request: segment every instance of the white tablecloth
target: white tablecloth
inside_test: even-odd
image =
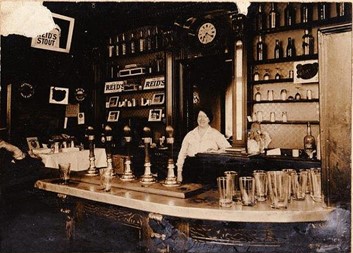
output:
[[[62,152],[58,153],[40,154],[37,155],[41,157],[43,163],[44,163],[45,167],[52,168],[58,168],[58,163],[67,163],[67,162],[71,163],[71,171],[78,171],[87,170],[89,167],[89,150],[83,150],[82,151]],[[104,148],[94,148],[95,158],[95,164],[97,168],[107,167],[106,153]]]

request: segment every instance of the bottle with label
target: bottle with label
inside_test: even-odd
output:
[[[281,59],[283,56],[283,50],[281,44],[279,40],[276,40],[275,44],[274,53],[274,59]]]
[[[284,11],[285,13],[285,26],[291,26],[295,24],[296,22],[296,13],[295,8],[294,8],[292,3],[288,3]]]
[[[293,40],[290,36],[288,39],[288,42],[286,50],[286,57],[289,58],[294,57],[296,56],[296,52],[294,44],[294,38]]]
[[[279,27],[280,15],[278,9],[277,11],[277,7],[276,3],[271,3],[271,8],[269,14],[269,29],[274,29]]]
[[[307,154],[309,158],[313,158],[314,154],[315,149],[316,151],[315,139],[312,135],[311,130],[311,126],[309,122],[307,124],[307,134],[304,138],[304,150],[306,154]]]
[[[312,4],[310,3],[302,3],[301,6],[301,22],[303,23],[307,23],[312,21],[313,19],[313,11]]]
[[[257,59],[258,61],[262,61],[267,59],[267,46],[263,40],[262,41],[262,36],[260,35],[258,39],[257,48]]]
[[[139,36],[139,52],[144,52],[145,50],[145,39],[143,35],[143,31],[141,29]]]
[[[136,40],[134,36],[134,35],[133,31],[131,34],[130,41],[130,52],[131,54],[135,54],[136,52],[136,47],[137,45]]]
[[[312,35],[310,33],[308,29],[305,29],[304,34],[302,38],[303,42],[302,41],[303,55],[310,55],[314,54],[314,39]]]
[[[110,36],[109,41],[108,50],[108,54],[109,58],[113,57],[113,52],[114,46],[112,42],[112,38]]]
[[[120,55],[120,49],[121,51],[119,40],[119,35],[116,36],[115,49],[115,55],[118,56]]]
[[[318,18],[321,22],[322,21],[329,19],[330,15],[330,3],[326,2],[321,2],[319,3],[318,4]]]
[[[127,53],[127,47],[125,38],[125,34],[123,32],[121,40],[121,46],[120,44],[121,50],[121,55],[126,55]]]
[[[147,51],[151,51],[152,49],[152,40],[151,33],[150,29],[147,30],[146,43],[146,49]]]
[[[340,2],[342,3],[336,3],[336,9],[337,17],[349,16],[350,12],[351,12],[351,8],[352,8],[350,3],[346,3]]]
[[[256,27],[254,28],[258,31],[261,31],[265,29],[266,29],[266,15],[263,8],[263,3],[258,3],[258,9],[255,17],[256,23],[255,21]]]

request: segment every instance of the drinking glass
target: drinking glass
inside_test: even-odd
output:
[[[242,205],[247,206],[251,206],[255,205],[255,179],[252,177],[241,177],[239,178],[240,192],[241,190]]]
[[[217,178],[217,182],[219,195],[219,205],[222,207],[231,207],[233,203],[232,198],[233,194],[232,191],[234,183],[232,181],[231,177],[228,178],[224,176]]]
[[[103,168],[99,170],[100,176],[100,185],[102,189],[103,190],[107,192],[111,190],[111,184],[113,176],[113,170],[109,168]]]
[[[239,190],[239,184],[238,173],[235,171],[225,171],[224,173],[225,177],[229,180],[232,180],[229,183],[231,186],[232,197],[233,201],[236,201],[237,199],[238,194],[237,194]]]
[[[255,180],[255,197],[257,201],[266,201],[267,193],[267,179],[265,171],[261,170],[254,170],[253,172],[253,176]]]
[[[289,200],[288,202],[289,196],[290,182],[290,178],[289,174],[283,171],[268,171],[267,173],[268,185],[268,194],[272,208],[280,209],[283,208],[287,208],[288,206]]]
[[[59,166],[59,170],[60,178],[63,182],[63,184],[67,184],[69,183],[70,175],[70,170],[71,164],[69,163],[59,163],[58,166]]]

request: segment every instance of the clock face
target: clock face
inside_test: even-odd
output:
[[[206,45],[214,41],[216,37],[216,29],[215,25],[209,22],[205,22],[207,23],[202,24],[199,29],[197,35],[200,42],[201,43],[205,45]]]

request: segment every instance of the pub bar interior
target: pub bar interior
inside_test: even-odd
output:
[[[304,252],[342,253],[351,251],[351,171],[352,147],[352,4],[348,2],[192,2],[125,2],[1,1],[1,87],[0,92],[1,252]]]

